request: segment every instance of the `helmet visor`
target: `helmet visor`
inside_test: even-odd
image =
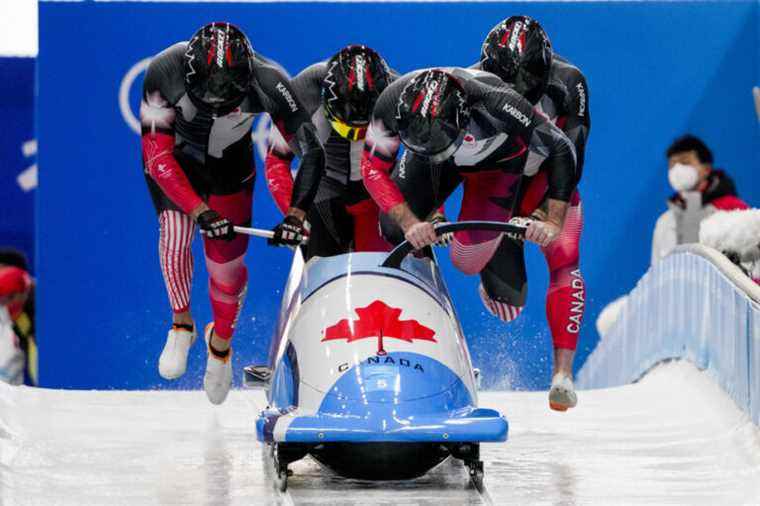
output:
[[[446,146],[437,146],[437,149],[432,149],[428,147],[413,144],[402,135],[400,136],[401,140],[405,147],[414,153],[423,157],[432,163],[441,163],[449,159],[458,150],[462,143],[466,132],[463,130],[459,132],[456,138],[452,139]]]

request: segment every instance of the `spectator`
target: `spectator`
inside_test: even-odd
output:
[[[22,372],[23,383],[30,385],[37,385],[37,350],[35,336],[34,314],[35,310],[34,282],[29,274],[26,259],[19,251],[4,248],[0,253],[0,379],[17,384],[17,368]]]
[[[696,243],[699,239],[699,227],[702,220],[718,210],[748,209],[748,205],[738,197],[732,180],[724,171],[713,168],[713,156],[709,148],[697,136],[685,135],[675,140],[666,153],[668,164],[668,179],[675,192],[667,201],[668,210],[660,216],[656,224],[652,241],[652,265],[666,255],[679,244]]]

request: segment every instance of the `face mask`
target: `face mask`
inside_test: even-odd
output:
[[[669,183],[676,192],[681,192],[693,190],[697,186],[699,179],[698,169],[690,165],[686,165],[678,163],[669,169],[668,175]]]

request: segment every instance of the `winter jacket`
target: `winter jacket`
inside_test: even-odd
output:
[[[718,210],[727,210],[748,209],[748,205],[738,197],[733,181],[723,170],[713,170],[708,177],[708,183],[704,191],[683,192],[673,194],[667,201],[668,210],[659,217],[653,233],[651,263],[653,264],[665,256],[679,244],[696,243],[699,239],[699,227],[702,220]]]

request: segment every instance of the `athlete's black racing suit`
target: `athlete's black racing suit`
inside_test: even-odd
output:
[[[397,104],[403,89],[419,71],[401,77],[384,91],[377,102],[366,140],[362,168],[365,184],[384,214],[404,201],[418,218],[423,219],[444,202],[460,183],[465,183],[459,220],[484,220],[506,221],[515,215],[524,194],[523,176],[534,176],[540,171],[545,173],[548,183],[547,198],[568,202],[574,192],[577,179],[574,147],[563,132],[544,117],[534,111],[532,105],[494,75],[473,69],[443,68],[461,82],[471,108],[470,121],[462,144],[447,161],[433,164],[426,158],[407,151],[396,161],[400,143],[398,131]],[[489,309],[506,319],[525,303],[527,281],[521,242],[488,232],[458,232],[451,248],[452,260],[459,269],[468,274],[480,273],[482,300]],[[384,234],[393,244],[403,240],[403,233],[392,219],[385,214],[380,217]]]
[[[351,141],[339,135],[331,126],[326,116],[321,97],[324,80],[328,73],[328,62],[319,62],[308,67],[291,80],[292,88],[312,119],[325,150],[325,175],[322,179],[313,205],[307,217],[311,227],[306,253],[307,258],[314,256],[330,256],[352,251],[383,251],[388,249],[388,244],[381,237],[378,225],[378,208],[367,192],[362,181],[360,165],[363,148],[363,140]],[[290,205],[291,189],[293,183],[290,165],[294,155],[290,145],[277,130],[273,130],[265,166],[267,183],[279,209],[284,213]],[[367,76],[359,76],[366,80]]]
[[[194,101],[186,91],[184,62],[188,43],[182,42],[170,47],[155,57],[147,70],[140,113],[142,128],[142,150],[146,178],[160,221],[160,260],[172,308],[176,313],[188,310],[193,266],[190,246],[195,225],[189,214],[203,203],[236,225],[250,224],[255,172],[251,131],[255,115],[262,112],[269,113],[275,125],[303,161],[295,183],[291,201],[293,207],[305,211],[310,208],[324,168],[324,153],[308,114],[289,85],[287,75],[273,63],[258,55],[254,55],[252,77],[248,93],[238,107],[224,114],[217,114]],[[215,322],[215,334],[223,338],[230,338],[247,279],[247,272],[242,258],[247,248],[247,235],[237,235],[230,241],[205,239],[204,244],[210,279],[210,293]]]

